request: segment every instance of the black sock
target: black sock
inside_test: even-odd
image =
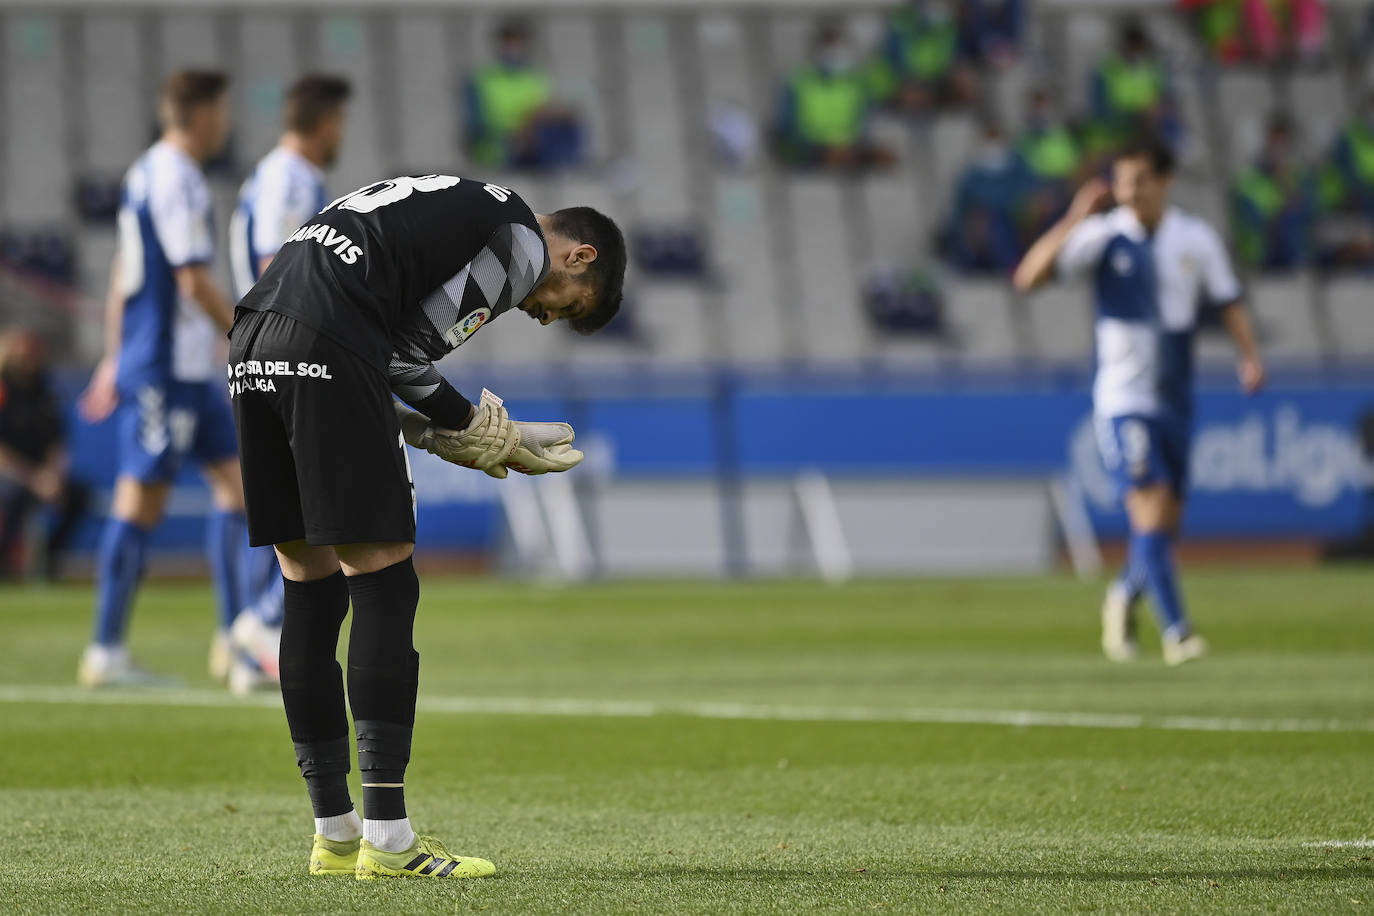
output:
[[[362,777],[364,817],[375,820],[406,818],[403,784],[410,753],[418,679],[419,657],[413,646],[413,627],[420,587],[410,558],[376,572],[348,577],[348,588],[354,609],[348,661],[348,691],[357,735],[360,772]]]
[[[342,673],[336,658],[339,633],[350,603],[346,580],[341,572],[313,582],[285,581],[284,615],[280,648],[280,676],[284,706],[301,774],[306,780],[315,817],[338,816],[354,808],[346,785],[350,764],[347,718]]]

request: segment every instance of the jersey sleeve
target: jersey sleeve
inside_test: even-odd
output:
[[[305,223],[317,212],[319,193],[315,183],[293,173],[289,167],[279,167],[268,170],[260,177],[254,209],[252,249],[257,258],[273,256],[289,236]]]
[[[1208,304],[1215,307],[1221,307],[1237,303],[1241,297],[1241,286],[1232,265],[1224,243],[1212,227],[1200,223],[1200,239],[1199,249],[1202,260],[1202,282]]]
[[[469,403],[451,387],[432,363],[458,347],[489,321],[523,300],[548,271],[548,252],[542,237],[532,228],[521,223],[507,223],[499,226],[476,257],[440,287],[428,294],[393,336],[394,349],[387,373],[395,395],[441,424],[449,426],[460,413],[465,419]]]
[[[191,168],[171,170],[156,170],[151,178],[148,203],[150,216],[154,231],[168,262],[174,269],[191,265],[208,264],[213,257],[212,207],[210,193],[203,177]]]
[[[1084,220],[1071,230],[1056,259],[1056,268],[1061,276],[1078,276],[1084,274],[1098,263],[1115,232],[1105,215],[1094,215]]]

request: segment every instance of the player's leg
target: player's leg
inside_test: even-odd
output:
[[[1171,664],[1177,664],[1205,654],[1205,643],[1193,633],[1178,585],[1173,543],[1179,510],[1178,500],[1170,484],[1163,481],[1132,489],[1127,496],[1126,503],[1132,531],[1131,540],[1132,561],[1143,570],[1148,592],[1162,631],[1165,660]]]
[[[349,607],[348,589],[333,550],[297,540],[276,545],[284,581],[285,608],[280,647],[280,676],[284,707],[300,771],[306,782],[315,821],[315,841],[309,868],[312,874],[353,874],[363,826],[351,799],[347,783],[351,755],[343,673],[337,660],[337,641]]]
[[[92,641],[83,654],[77,679],[86,686],[168,682],[152,676],[134,665],[124,644],[134,596],[144,574],[148,542],[152,531],[161,520],[184,446],[171,421],[167,391],[149,385],[121,404],[116,415],[118,469],[109,516],[98,544],[96,568],[97,587]]]
[[[236,458],[226,458],[202,466],[202,474],[211,491],[212,505],[207,522],[206,551],[216,598],[217,616],[208,665],[211,676],[220,682],[228,679],[234,660],[234,652],[229,639],[229,630],[245,602],[243,569],[245,554],[249,550],[246,517],[244,513],[240,474]]]

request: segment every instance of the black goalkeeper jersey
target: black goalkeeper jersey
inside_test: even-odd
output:
[[[386,373],[396,394],[416,407],[446,384],[431,363],[452,351],[485,324],[524,300],[550,270],[547,246],[533,212],[514,191],[477,180],[433,175],[382,180],[335,201],[288,238],[254,287],[239,304],[240,308],[284,314],[351,350]]]

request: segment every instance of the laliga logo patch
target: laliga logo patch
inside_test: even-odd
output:
[[[478,330],[491,316],[491,309],[487,307],[480,307],[467,315],[456,325],[449,329],[444,335],[451,347],[457,348]]]

